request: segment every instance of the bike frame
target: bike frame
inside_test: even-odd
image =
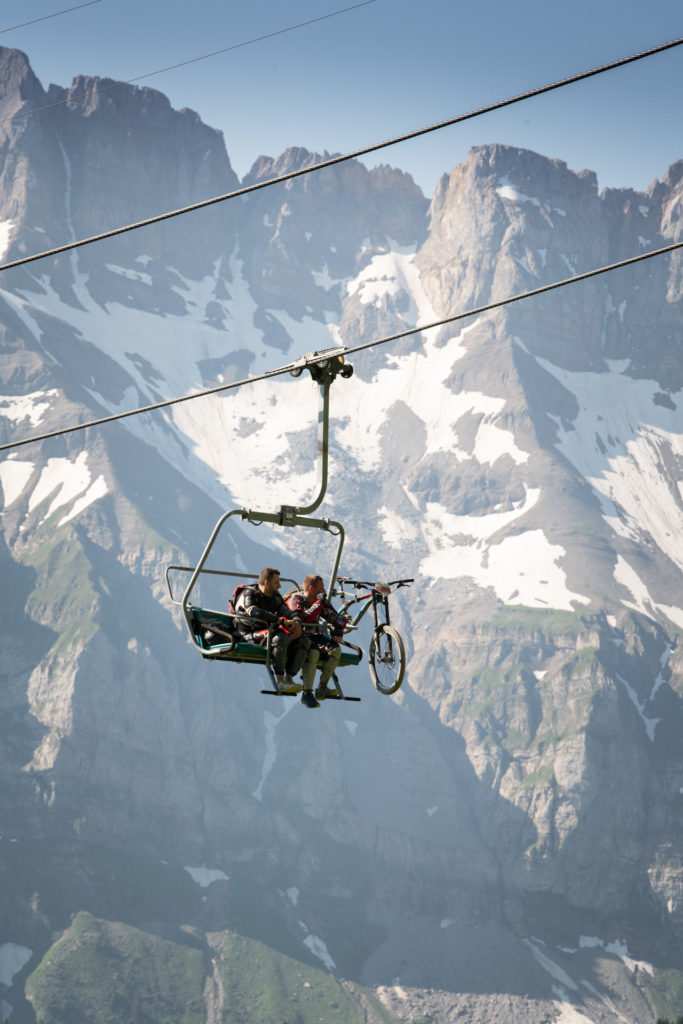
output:
[[[352,605],[365,602],[355,615],[350,620],[352,626],[356,627],[372,605],[375,631],[381,625],[390,625],[389,603],[388,599],[392,591],[388,586],[385,593],[381,592],[377,587],[368,593],[354,597],[349,600],[344,599],[344,590],[340,591],[340,595],[343,599],[340,611],[344,615]],[[384,618],[380,619],[379,608],[383,611]]]

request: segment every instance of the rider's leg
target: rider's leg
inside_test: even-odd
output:
[[[288,648],[286,664],[288,673],[293,677],[297,675],[303,667],[311,648],[312,638],[307,635],[303,635],[297,639],[291,641]]]
[[[338,667],[342,652],[340,646],[336,645],[331,650],[321,667],[321,674],[319,682],[320,686],[325,686],[328,682]]]
[[[315,676],[320,653],[316,647],[312,646],[307,653],[302,669],[302,679],[304,691],[312,691],[314,686]]]
[[[338,693],[335,687],[328,688],[328,683],[335,671],[339,663],[342,653],[340,645],[335,645],[330,651],[325,660],[321,662],[321,674],[318,687],[316,691],[316,698],[319,699],[329,696],[334,696]]]
[[[288,653],[288,645],[289,637],[283,632],[278,630],[272,635],[271,644],[271,650],[272,664],[277,680],[277,689],[282,692],[290,686],[293,681],[285,678],[286,665]],[[298,690],[294,690],[291,692],[298,692]]]

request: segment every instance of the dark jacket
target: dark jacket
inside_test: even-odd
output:
[[[244,589],[240,596],[236,610],[242,615],[247,615],[251,618],[257,620],[252,624],[248,622],[238,621],[238,629],[243,633],[249,633],[267,627],[263,624],[272,624],[282,617],[289,619],[300,618],[293,614],[279,593],[269,597],[263,594],[257,584]]]

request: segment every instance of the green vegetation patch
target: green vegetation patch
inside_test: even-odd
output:
[[[188,934],[187,943],[166,939],[123,924],[100,921],[86,912],[77,913],[71,926],[47,952],[40,964],[27,980],[26,994],[34,1009],[37,1024],[140,1024],[206,1024],[206,1009],[203,996],[205,974],[203,949]]]
[[[531,735],[527,732],[523,733],[517,730],[509,729],[500,741],[500,745],[507,751],[512,754],[527,749],[531,741]]]
[[[653,977],[645,980],[658,1015],[674,1020],[683,1013],[683,971],[672,969],[661,969],[655,968]]]
[[[37,585],[27,601],[27,611],[35,620],[48,625],[60,632],[58,647],[64,648],[77,640],[87,641],[97,628],[91,619],[97,602],[97,593],[90,577],[91,567],[85,554],[72,531],[58,533],[56,540],[45,541],[27,560],[37,572]]]
[[[577,636],[587,631],[587,625],[575,613],[552,609],[548,610],[523,606],[506,606],[498,611],[491,621],[492,625],[497,628],[504,628],[510,631],[538,632],[547,635],[566,635]]]
[[[597,659],[599,650],[598,647],[590,646],[581,649],[574,653],[562,666],[562,672],[565,678],[569,679],[579,676],[589,676],[591,672],[598,663]]]
[[[523,789],[538,788],[548,785],[555,781],[553,765],[547,765],[539,768],[525,776],[521,786]]]
[[[217,960],[216,965],[222,983],[223,1003],[219,1024],[320,1024],[365,1024],[366,1014],[360,1003],[351,997],[333,975],[321,969],[302,963],[274,950],[259,941],[224,932],[216,941]],[[386,1017],[387,1022],[394,1021],[390,1015]]]

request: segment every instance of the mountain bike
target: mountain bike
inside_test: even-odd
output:
[[[346,631],[354,630],[368,610],[373,608],[374,628],[368,654],[369,670],[375,687],[382,693],[388,695],[395,693],[400,687],[404,677],[406,665],[405,647],[400,633],[390,624],[389,597],[395,589],[407,586],[414,582],[413,578],[398,580],[387,583],[361,581],[339,576],[337,580],[339,587],[334,593],[342,602],[338,613],[346,618]],[[351,606],[364,602],[353,617],[348,613]],[[345,588],[368,591],[353,597]]]

